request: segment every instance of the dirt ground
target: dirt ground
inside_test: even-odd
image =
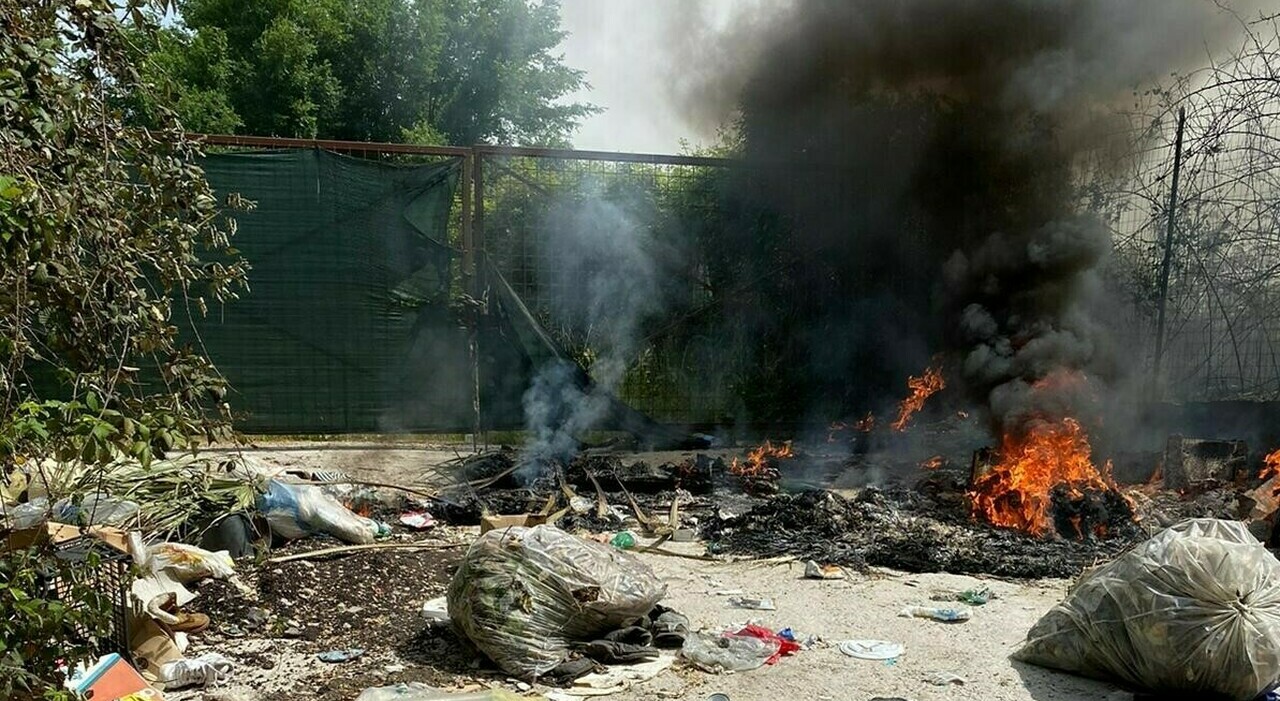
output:
[[[696,628],[718,630],[752,620],[774,629],[790,627],[802,638],[818,636],[820,643],[772,666],[740,674],[713,675],[678,665],[650,681],[609,698],[625,701],[659,698],[701,700],[718,691],[736,701],[905,699],[911,701],[1087,701],[1132,698],[1114,687],[1011,662],[1009,656],[1035,621],[1064,596],[1067,581],[1002,582],[947,575],[916,575],[879,571],[839,581],[804,581],[800,562],[750,561],[714,563],[649,554],[640,554],[668,584],[667,604],[688,615]],[[245,580],[258,594],[254,602],[220,582],[205,583],[193,608],[208,612],[215,622],[209,631],[194,638],[189,656],[216,650],[238,663],[231,681],[222,687],[165,694],[176,701],[350,700],[364,688],[411,680],[470,690],[496,685],[517,691],[517,683],[491,667],[448,627],[431,626],[422,613],[423,603],[442,595],[459,558],[477,531],[472,528],[442,528],[422,534],[397,527],[392,541],[427,541],[441,548],[425,551],[375,551],[336,559],[241,565]],[[451,448],[352,446],[274,446],[253,454],[278,467],[341,470],[358,479],[422,486],[439,480],[432,466],[457,455]],[[903,606],[926,605],[936,590],[960,590],[984,585],[991,587],[999,598],[975,610],[971,622],[952,624],[898,617]],[[906,653],[892,664],[845,657],[834,645],[847,639],[879,639],[902,643]],[[746,611],[729,607],[724,589],[773,598],[777,611]],[[318,652],[361,647],[365,653],[354,661],[332,664],[317,660]],[[331,546],[335,543],[314,537],[270,554],[274,557]],[[934,686],[926,678],[940,671],[963,677],[964,685]],[[697,543],[667,544],[665,548],[701,553]]]

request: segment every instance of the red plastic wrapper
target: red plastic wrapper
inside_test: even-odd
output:
[[[801,649],[800,645],[793,640],[779,636],[774,632],[762,627],[754,625],[748,625],[735,633],[735,635],[746,636],[779,642],[778,652],[768,659],[764,664],[773,665],[783,656],[788,656]]]

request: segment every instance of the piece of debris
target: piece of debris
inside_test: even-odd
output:
[[[317,659],[324,662],[331,663],[342,663],[354,660],[362,656],[365,651],[361,648],[349,648],[351,649],[331,650],[317,654]]]
[[[755,637],[767,641],[775,641],[779,644],[777,652],[765,661],[765,665],[772,665],[785,656],[789,656],[801,649],[800,645],[795,641],[794,636],[783,636],[768,629],[755,625],[747,625],[737,631],[734,635]]]
[[[810,560],[805,562],[805,569],[804,578],[818,580],[841,580],[846,578],[845,570],[837,565],[819,565],[815,560]]]
[[[1163,531],[1116,560],[1085,573],[1063,601],[1032,627],[1023,646],[1014,655],[1015,660],[1107,680],[1116,680],[1132,688],[1246,701],[1269,690],[1280,672],[1280,562],[1239,522],[1198,518]]]
[[[924,618],[947,623],[956,623],[968,621],[972,618],[972,613],[969,609],[913,606],[908,606],[898,613],[900,617]]]
[[[140,698],[143,693],[150,694],[146,698],[163,701],[162,697],[152,688],[133,666],[126,662],[118,653],[110,653],[100,658],[91,666],[78,668],[64,683],[67,688],[83,698],[92,698],[98,701],[118,701],[122,699]]]
[[[481,691],[452,692],[417,682],[367,688],[357,697],[355,701],[522,701],[523,697],[501,689],[488,689]]]
[[[1180,491],[1202,491],[1218,484],[1227,484],[1248,473],[1248,447],[1243,441],[1209,440],[1188,438],[1176,434],[1169,437],[1165,451],[1163,463],[1163,479],[1165,488]]]
[[[925,681],[930,684],[936,686],[964,685],[966,682],[965,678],[950,672],[940,671],[930,673],[925,677]]]
[[[712,672],[728,671],[732,672],[752,670],[761,667],[778,654],[781,644],[777,639],[766,639],[749,635],[740,635],[732,632],[714,633],[704,631],[690,635],[681,650],[681,655],[702,670]]]
[[[998,597],[989,587],[958,591],[939,591],[934,593],[929,597],[933,601],[946,602],[957,601],[974,606],[981,606]]]
[[[882,661],[895,659],[904,655],[904,648],[901,644],[880,640],[849,640],[838,643],[837,648],[847,656],[859,659],[877,661]]]
[[[736,596],[728,599],[727,604],[729,607],[742,609],[754,610],[771,611],[776,610],[776,606],[771,598],[763,597],[748,597]]]
[[[448,610],[447,597],[442,596],[428,601],[424,603],[422,611],[423,617],[433,624],[446,623],[450,621]]]
[[[404,526],[417,530],[426,530],[434,527],[437,523],[430,513],[423,511],[412,511],[401,514],[399,521]]]

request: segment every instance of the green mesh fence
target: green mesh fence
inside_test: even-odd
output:
[[[256,204],[250,211],[229,211],[239,226],[233,244],[251,264],[249,290],[236,302],[210,309],[207,317],[195,321],[196,338],[232,384],[242,431],[305,433],[450,429],[471,424],[471,390],[466,335],[448,309],[454,252],[447,237],[450,210],[461,166],[458,158],[424,165],[401,165],[348,157],[316,149],[214,154],[202,164],[218,198],[226,204],[238,196]]]

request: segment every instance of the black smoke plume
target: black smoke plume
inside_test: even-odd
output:
[[[735,31],[686,65],[712,67],[704,73],[682,76],[683,101],[696,115],[717,120],[734,113],[746,158],[753,164],[725,187],[738,218],[725,227],[717,247],[734,279],[758,280],[730,310],[733,325],[755,341],[762,382],[782,378],[776,406],[817,419],[860,412],[898,391],[941,348],[951,360],[950,379],[990,413],[995,431],[1019,430],[1029,418],[1088,413],[1088,395],[1114,385],[1124,369],[1108,344],[1101,270],[1111,248],[1108,228],[1081,201],[1077,185],[1084,169],[1107,170],[1129,137],[1110,115],[1138,89],[1203,56],[1206,47],[1225,37],[1235,21],[1211,2],[1188,0],[805,0]]]

